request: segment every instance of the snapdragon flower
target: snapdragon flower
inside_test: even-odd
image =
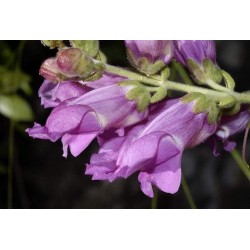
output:
[[[125,96],[127,92],[133,88],[132,86],[122,87],[117,84],[113,84],[102,88],[95,89],[81,96],[74,98],[70,98],[54,108],[47,120],[45,126],[42,126],[36,123],[33,128],[25,130],[34,138],[47,139],[54,142],[61,138],[63,145],[63,156],[67,156],[68,147],[70,148],[72,155],[77,156],[85,149],[98,134],[103,133],[104,129],[125,127],[143,120],[147,115],[147,110],[144,112],[138,112],[136,102],[128,100]]]
[[[120,137],[114,134],[108,134],[100,139],[100,148],[99,153],[93,155],[90,162],[87,166],[86,173],[92,175],[94,180],[107,180],[112,181],[120,177],[125,178],[136,172],[140,172],[138,179],[141,184],[142,191],[149,197],[153,197],[153,190],[152,185],[156,186],[161,190],[168,193],[175,193],[179,189],[181,178],[181,160],[183,152],[186,148],[191,148],[196,146],[204,141],[215,132],[217,128],[217,124],[210,124],[207,119],[208,114],[204,112],[198,114],[192,111],[196,101],[185,103],[180,99],[167,101],[154,110],[153,115],[146,123],[132,126],[125,135]]]

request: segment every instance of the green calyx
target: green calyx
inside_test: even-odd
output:
[[[151,96],[150,93],[140,82],[136,81],[127,81],[119,83],[121,87],[131,87],[131,89],[127,92],[126,97],[128,100],[132,101],[136,101],[138,111],[143,112],[147,109],[150,103]]]
[[[95,63],[93,68],[94,70],[94,72],[87,78],[83,79],[83,80],[88,82],[92,81],[95,81],[101,78],[103,75],[105,68],[104,64],[102,63]]]
[[[97,40],[70,40],[70,43],[72,47],[81,49],[83,51],[88,55],[91,57],[96,57],[99,51],[99,41]]]
[[[222,74],[220,68],[209,59],[207,58],[203,60],[201,65],[191,59],[188,60],[187,63],[188,68],[192,74],[195,81],[199,84],[206,84],[210,81],[212,81],[218,84],[220,84],[222,80]]]
[[[191,93],[186,95],[181,99],[183,103],[186,103],[195,102],[194,106],[193,107],[193,112],[198,114],[201,113],[208,113],[208,120],[209,124],[214,124],[217,122],[219,115],[219,109],[217,106],[215,101],[200,93]]]
[[[237,102],[234,96],[228,95],[222,98],[218,101],[216,101],[212,98],[200,93],[190,93],[183,97],[182,100],[185,103],[187,103],[195,101],[194,108],[193,106],[193,111],[198,114],[199,113],[203,113],[207,112],[208,114],[208,122],[211,124],[215,124],[222,114],[229,115],[233,115],[239,112],[240,108],[240,104],[238,103]]]
[[[163,87],[159,87],[159,89],[158,87],[155,93],[154,93],[150,99],[150,103],[156,103],[163,100],[167,95],[167,89]]]
[[[128,59],[132,66],[138,70],[138,71],[147,75],[151,75],[155,74],[161,70],[165,65],[163,61],[161,60],[159,60],[153,63],[149,61],[146,57],[142,57],[138,59],[137,60],[129,48],[128,50],[127,48],[127,53]]]

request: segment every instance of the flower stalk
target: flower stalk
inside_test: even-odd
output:
[[[246,92],[240,93],[233,91],[214,83],[211,86],[211,82],[209,83],[212,88],[216,86],[217,90],[196,86],[186,85],[173,81],[167,80],[163,80],[158,76],[153,76],[154,78],[149,77],[130,71],[129,70],[106,64],[105,70],[108,72],[134,80],[141,82],[143,84],[158,87],[164,87],[168,89],[168,90],[172,90],[187,93],[191,93],[195,92],[203,94],[210,97],[215,100],[219,102],[222,98],[226,98],[231,95],[235,98],[238,103],[245,104],[250,104],[250,93]],[[218,86],[222,87],[218,91]]]

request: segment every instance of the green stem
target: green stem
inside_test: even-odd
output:
[[[155,75],[153,79],[130,71],[119,67],[108,65],[106,65],[106,71],[114,74],[129,78],[130,79],[138,81],[147,85],[160,87],[158,86],[164,87],[170,90],[178,91],[186,93],[191,93],[196,92],[204,94],[211,97],[212,98],[217,101],[221,101],[221,99],[226,98],[230,95],[235,97],[238,102],[248,104],[250,103],[250,93],[246,92],[247,93],[239,93],[231,91],[230,90],[226,92],[218,91],[210,89],[203,87],[186,85],[181,83],[176,82],[167,80],[168,81],[160,80],[160,76],[158,79]]]
[[[242,171],[245,176],[246,176],[249,181],[250,181],[250,171],[249,169],[242,158],[237,150],[233,150],[232,152],[231,150],[231,154],[235,161]]]
[[[188,202],[190,206],[192,209],[196,209],[197,208],[195,204],[189,189],[186,181],[183,175],[182,176],[181,184],[185,194]]]
[[[157,209],[158,197],[158,189],[155,189],[154,192],[154,196],[151,201],[151,209]]]
[[[13,193],[12,189],[13,181],[13,168],[14,150],[14,134],[15,122],[12,120],[10,120],[9,137],[9,144],[8,169],[8,175],[7,192],[7,205],[9,209],[12,208],[12,199]]]

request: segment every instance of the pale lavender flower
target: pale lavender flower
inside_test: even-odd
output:
[[[47,139],[54,142],[61,138],[63,145],[64,156],[66,157],[68,148],[69,146],[72,155],[77,156],[88,146],[95,137],[106,129],[113,128],[122,128],[138,122],[144,119],[147,115],[147,111],[143,112],[138,112],[136,102],[127,100],[125,96],[127,92],[133,87],[130,86],[126,87],[122,87],[116,84],[96,89],[89,92],[80,97],[68,99],[53,109],[44,127],[36,123],[33,128],[25,130],[34,138]]]
[[[156,186],[161,190],[168,193],[175,193],[179,189],[181,178],[181,160],[184,149],[193,147],[203,142],[216,131],[217,125],[208,123],[207,117],[207,113],[196,114],[192,110],[194,102],[186,104],[178,99],[165,102],[158,107],[154,107],[154,112],[153,117],[149,117],[149,121],[143,124],[134,126],[127,131],[124,136],[118,136],[114,133],[105,133],[103,136],[99,137],[100,149],[99,153],[93,155],[89,165],[87,165],[86,174],[93,175],[93,180],[107,180],[112,181],[120,177],[125,178],[138,171],[142,191],[148,196],[153,197],[153,192],[152,185]]]
[[[86,86],[85,86],[78,82],[69,81],[67,82],[63,82],[56,84],[51,82],[47,80],[45,80],[41,86],[38,93],[40,98],[41,98],[41,104],[46,108],[56,107],[57,106],[64,101],[69,99],[78,97],[83,95],[91,90],[92,89]]]
[[[50,82],[52,81],[45,80],[41,86],[38,93],[41,99],[41,103],[45,108],[49,108],[58,106],[62,102],[69,99],[79,97],[94,89],[103,87],[115,84],[121,81],[125,80],[125,78],[108,73],[104,73],[102,77],[95,81],[86,82],[82,81],[69,81],[57,83]]]

